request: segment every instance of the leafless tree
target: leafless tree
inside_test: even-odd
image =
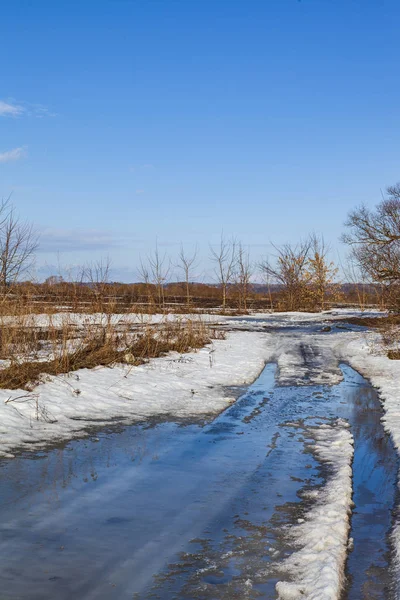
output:
[[[150,272],[148,264],[140,256],[140,264],[138,269],[139,277],[144,284],[149,304],[152,304],[154,300],[153,297],[151,286],[150,276]]]
[[[109,302],[110,298],[107,298],[107,296],[110,280],[110,276],[111,262],[109,256],[93,262],[89,263],[83,266],[80,278],[81,282],[88,283],[94,296],[96,308],[99,312],[103,312],[106,307],[106,303],[108,304],[107,308],[110,309],[113,303]]]
[[[98,294],[103,293],[106,287],[110,280],[111,260],[107,257],[94,262],[88,263],[83,267],[82,272],[82,280],[88,282],[92,287],[94,291]]]
[[[3,296],[11,285],[15,283],[19,279],[22,274],[27,272],[32,267],[34,260],[34,253],[38,246],[38,236],[33,227],[30,223],[21,221],[10,202],[10,198],[0,202],[0,285]]]
[[[182,244],[180,250],[178,257],[178,268],[182,271],[184,275],[184,279],[186,295],[186,299],[187,307],[189,308],[191,303],[190,290],[190,285],[192,270],[195,266],[198,252],[197,247],[194,250],[192,254],[187,254]]]
[[[351,246],[351,255],[362,272],[366,273],[372,281],[386,284],[389,295],[399,301],[400,275],[400,183],[387,188],[387,195],[372,211],[363,205],[356,209],[351,211],[345,224],[347,231],[342,238],[344,242]]]
[[[215,274],[222,291],[222,305],[223,311],[226,307],[227,293],[228,286],[233,280],[236,258],[237,241],[233,238],[226,240],[222,233],[219,245],[216,248],[210,245],[210,259],[215,265]]]
[[[261,261],[260,268],[264,275],[282,286],[287,310],[298,310],[304,306],[306,287],[309,282],[309,274],[307,270],[307,265],[311,244],[310,237],[308,239],[295,245],[285,244],[279,247],[274,245],[276,252],[274,264],[267,260]]]
[[[148,259],[150,274],[152,282],[156,286],[159,307],[164,309],[165,300],[164,287],[168,280],[171,269],[171,265],[170,261],[167,257],[166,253],[160,254],[157,242],[153,253],[149,254]]]
[[[334,279],[339,271],[331,260],[330,262],[328,258],[329,248],[325,242],[324,237],[314,233],[310,237],[310,248],[308,262],[307,266],[308,268],[310,284],[310,302],[313,308],[317,308],[322,311],[325,307],[327,294],[329,290],[337,293],[337,289],[334,286]]]
[[[345,224],[348,230],[343,236],[343,240],[352,247],[352,253],[358,264],[376,281],[386,281],[391,282],[400,280],[400,183],[387,189],[387,197],[382,200],[373,211],[364,206],[351,211]]]
[[[242,244],[239,242],[237,246],[236,266],[234,278],[238,292],[239,308],[246,311],[248,306],[248,301],[251,284],[251,281],[253,273],[253,266],[250,261],[250,257],[248,249],[243,248]]]

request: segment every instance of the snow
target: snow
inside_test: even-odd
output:
[[[291,532],[292,537],[300,548],[284,561],[283,568],[290,576],[291,581],[281,581],[275,586],[280,600],[293,600],[301,598],[305,600],[339,600],[343,585],[346,558],[352,501],[352,472],[351,465],[353,454],[353,438],[346,422],[340,419],[333,425],[325,424],[314,430],[316,443],[313,449],[321,461],[329,464],[332,472],[326,484],[318,493],[316,503],[306,516],[304,522],[295,526]]]
[[[240,330],[228,333],[226,340],[216,340],[201,350],[180,355],[173,353],[138,367],[118,366],[82,370],[56,377],[45,376],[33,392],[0,390],[0,456],[12,458],[19,449],[32,451],[51,443],[86,435],[88,427],[107,424],[117,419],[128,424],[151,418],[187,419],[215,415],[226,408],[236,398],[225,387],[249,384],[259,375],[266,362],[274,361],[278,364],[277,379],[279,385],[334,385],[341,381],[340,361],[348,363],[378,389],[384,410],[383,423],[400,452],[400,361],[390,361],[383,351],[379,334],[373,332],[343,331],[339,330],[325,333],[315,323],[327,322],[333,326],[336,319],[352,316],[383,315],[378,311],[360,311],[340,309],[322,313],[258,313],[241,318],[211,314],[201,316],[201,321],[218,323]],[[321,489],[312,491],[313,505],[308,514],[289,533],[296,547],[296,551],[281,564],[290,581],[278,581],[276,588],[280,600],[339,600],[343,585],[345,562],[349,545],[349,520],[352,503],[351,463],[353,454],[352,437],[348,424],[341,419],[330,425],[325,424],[311,430],[315,440],[312,449],[321,461],[329,464],[330,474],[326,483]],[[107,316],[61,313],[54,315],[33,315],[24,322],[28,326],[60,326],[67,323],[80,327],[95,323],[104,323]],[[164,321],[193,319],[193,315],[112,315],[112,323],[129,323],[135,326],[160,323]],[[397,568],[400,569],[400,521],[392,532],[396,552]],[[263,324],[274,325],[274,330],[259,331]],[[300,330],[305,322],[312,326],[306,334]]]
[[[50,442],[56,442],[85,434],[87,427],[95,425],[100,426],[116,419],[133,422],[152,417],[185,418],[216,414],[225,408],[235,398],[226,396],[221,387],[248,384],[256,378],[267,361],[276,360],[279,367],[279,383],[287,384],[303,373],[303,358],[301,350],[301,335],[291,337],[270,333],[239,331],[228,334],[227,340],[215,340],[213,344],[197,352],[155,359],[140,367],[116,366],[112,369],[102,367],[54,377],[44,376],[43,381],[29,394],[23,390],[0,390],[0,456],[12,457],[16,449],[35,450]],[[61,326],[66,323],[81,327],[95,323],[105,323],[109,317],[115,325],[122,322],[137,325],[166,321],[193,319],[193,315],[144,315],[136,314],[118,315],[58,313],[54,315],[28,315],[23,321],[23,326]],[[248,326],[250,322],[262,319],[293,323],[321,319],[317,313],[280,313],[276,314],[255,314],[242,320],[218,315],[201,315],[201,322],[217,321],[226,325],[242,323]],[[326,365],[309,376],[309,382],[337,383],[341,376],[331,352],[321,347],[321,356]]]
[[[235,399],[223,387],[249,384],[258,376],[267,361],[276,361],[278,365],[277,378],[280,385],[336,384],[343,378],[338,364],[345,361],[370,381],[379,391],[384,410],[383,424],[400,452],[400,361],[390,361],[382,350],[379,334],[371,332],[341,331],[325,333],[317,326],[305,334],[300,329],[302,324],[325,321],[333,325],[335,320],[348,316],[362,316],[359,311],[338,309],[321,314],[311,313],[294,313],[254,314],[243,318],[215,315],[201,315],[202,322],[217,322],[236,329],[254,328],[253,331],[228,332],[226,340],[217,340],[200,351],[154,359],[139,367],[119,366],[78,371],[68,375],[46,378],[33,392],[0,390],[0,456],[12,457],[17,449],[35,450],[49,443],[85,435],[88,427],[105,425],[116,419],[129,423],[155,417],[179,419],[202,417],[219,413]],[[303,522],[296,524],[291,533],[298,548],[283,564],[291,580],[278,582],[277,589],[280,599],[338,600],[342,588],[348,543],[351,485],[352,436],[346,423],[339,420],[333,425],[323,425],[313,430],[316,442],[313,448],[320,460],[329,463],[332,472],[325,486],[315,494],[315,503]],[[113,323],[128,322],[134,325],[192,318],[193,315],[129,315],[112,315]],[[87,322],[104,323],[104,315],[75,315],[60,313],[51,317],[53,326],[72,322],[78,327],[84,327]],[[49,315],[34,315],[27,324],[44,327],[49,325]],[[400,570],[400,522],[394,528],[393,537],[397,551],[397,565]],[[274,330],[259,331],[263,323],[276,326]],[[363,316],[382,315],[379,311],[364,311]],[[292,329],[279,331],[280,326]]]
[[[199,351],[185,354],[172,353],[165,357],[154,359],[140,367],[117,366],[113,368],[99,367],[91,370],[85,369],[66,375],[54,377],[46,376],[31,394],[21,390],[0,390],[0,456],[11,457],[16,449],[34,450],[44,446],[46,442],[54,442],[85,434],[84,429],[89,426],[105,424],[117,418],[133,422],[152,417],[167,417],[180,418],[199,417],[220,412],[234,400],[233,395],[226,392],[222,386],[236,386],[251,383],[258,375],[271,357],[271,349],[268,345],[268,338],[264,333],[237,332],[228,334],[227,340],[217,340]]]
[[[59,312],[53,314],[43,313],[24,315],[19,317],[7,316],[0,317],[1,322],[7,324],[23,322],[24,325],[34,327],[47,327],[51,324],[56,327],[60,327],[67,323],[79,327],[89,324],[106,324],[109,320],[110,324],[127,323],[134,325],[155,324],[163,322],[177,321],[198,320],[202,322],[231,324],[238,325],[242,324],[247,325],[252,322],[262,320],[267,322],[271,321],[283,324],[299,324],[307,322],[326,320],[335,320],[339,318],[358,316],[363,317],[382,316],[387,313],[374,309],[367,309],[361,312],[355,309],[343,309],[339,308],[318,313],[296,312],[255,312],[243,317],[234,317],[230,315],[220,315],[212,312],[199,314],[161,313],[152,314],[138,313],[126,313],[116,314]]]

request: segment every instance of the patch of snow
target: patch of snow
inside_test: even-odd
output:
[[[276,584],[279,600],[338,600],[343,589],[345,564],[346,560],[350,525],[349,521],[352,503],[352,472],[351,465],[353,454],[353,439],[347,422],[339,419],[334,425],[322,425],[313,432],[317,443],[312,447],[320,460],[330,465],[332,473],[324,487],[320,491],[316,503],[306,516],[304,522],[293,527],[291,534],[299,549],[283,562],[283,568],[289,575],[292,581],[281,581]]]

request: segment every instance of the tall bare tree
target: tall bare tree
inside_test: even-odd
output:
[[[273,263],[268,260],[261,261],[260,268],[264,275],[282,286],[282,290],[287,310],[297,310],[304,307],[307,285],[309,282],[310,276],[307,270],[307,265],[311,244],[310,237],[308,239],[295,245],[287,244],[280,246],[274,246],[276,252],[275,259]]]
[[[33,227],[30,223],[22,221],[16,213],[9,199],[0,202],[0,286],[3,296],[12,284],[13,284],[32,267],[34,259],[34,253],[38,246],[38,236]]]
[[[347,231],[343,236],[343,240],[352,247],[352,253],[358,264],[376,281],[396,282],[400,280],[400,182],[394,186],[387,188],[387,196],[372,211],[363,205],[350,212],[345,224]]]
[[[236,259],[236,253],[237,241],[233,238],[226,240],[221,233],[220,244],[216,247],[210,246],[210,259],[215,265],[215,274],[222,291],[222,305],[223,311],[226,307],[228,285],[233,281]]]
[[[310,248],[307,266],[309,275],[310,285],[310,301],[314,308],[321,310],[325,309],[326,298],[329,290],[334,293],[338,291],[334,287],[334,280],[338,272],[338,270],[333,262],[328,259],[329,248],[325,242],[324,237],[313,234],[310,237]]]
[[[248,249],[243,248],[242,244],[239,242],[237,246],[236,266],[234,278],[238,292],[239,308],[246,311],[248,306],[248,301],[251,284],[251,280],[253,275],[253,266],[250,261],[250,257]]]
[[[389,295],[396,304],[400,304],[400,182],[395,185],[388,187],[386,196],[372,211],[363,205],[350,212],[345,224],[347,231],[341,239],[351,247],[351,254],[361,271],[367,274],[372,281],[386,284]]]
[[[88,283],[93,294],[96,308],[99,312],[104,312],[106,308],[111,310],[115,302],[110,302],[110,298],[107,298],[107,293],[109,289],[110,277],[111,261],[109,257],[107,257],[87,264],[83,266],[80,279],[83,282]]]
[[[168,280],[171,269],[171,265],[170,261],[167,257],[166,253],[161,254],[158,247],[158,243],[156,243],[155,251],[148,255],[148,261],[152,283],[156,286],[159,307],[164,309],[165,300],[164,287]]]
[[[190,285],[192,270],[195,267],[197,258],[198,251],[197,246],[194,250],[192,254],[188,254],[184,248],[181,244],[180,251],[178,257],[178,268],[183,272],[184,278],[185,287],[186,295],[186,302],[188,309],[191,303],[190,290]]]

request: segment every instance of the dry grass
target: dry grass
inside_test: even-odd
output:
[[[8,327],[2,329],[1,346],[2,355],[10,360],[10,365],[0,370],[0,388],[13,389],[32,389],[40,381],[42,374],[57,375],[85,368],[93,368],[99,366],[111,366],[118,363],[124,363],[133,366],[142,364],[151,358],[156,358],[172,351],[182,353],[202,347],[216,337],[221,338],[221,332],[217,332],[207,327],[199,320],[193,321],[165,322],[155,325],[147,325],[139,331],[132,331],[129,325],[118,322],[114,324],[108,319],[102,324],[88,322],[80,333],[67,322],[60,328],[50,326],[45,330],[41,329],[24,331],[21,327]],[[29,354],[37,352],[37,343],[43,351],[43,344],[47,344],[47,359],[32,360]]]
[[[396,314],[388,314],[390,315],[379,317],[352,317],[344,319],[341,321],[359,326],[363,326],[376,329],[385,329],[389,326],[400,325],[400,315]]]

